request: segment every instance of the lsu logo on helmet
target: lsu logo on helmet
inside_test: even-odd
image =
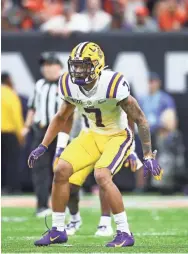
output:
[[[68,63],[69,72],[71,77],[72,82],[78,85],[85,85],[90,83],[98,78],[105,65],[105,59],[104,54],[100,47],[95,43],[91,42],[85,42],[78,44],[72,51],[69,58]]]

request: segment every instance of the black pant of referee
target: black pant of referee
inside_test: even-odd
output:
[[[47,151],[44,155],[40,157],[32,170],[32,177],[34,189],[37,199],[37,213],[42,215],[42,211],[44,210],[44,211],[48,208],[48,204],[49,196],[51,192],[51,186],[53,173],[52,166],[54,156],[56,147],[56,141],[55,139],[49,147]],[[48,128],[40,128],[40,126],[36,124],[33,127],[34,138],[33,139],[32,148],[36,148],[42,141],[44,136],[47,129]]]
[[[2,189],[2,193],[5,192],[5,194],[17,194],[20,192],[21,184],[20,160],[20,145],[15,133],[8,133],[2,132],[1,135],[1,162],[2,170],[1,174],[2,178],[1,181]]]

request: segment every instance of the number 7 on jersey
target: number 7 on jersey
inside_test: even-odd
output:
[[[102,122],[102,114],[100,109],[98,108],[91,108],[93,109],[89,108],[84,108],[85,112],[88,113],[94,113],[96,118],[96,126],[99,127],[105,127],[105,126]]]

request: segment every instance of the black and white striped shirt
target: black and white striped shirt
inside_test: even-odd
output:
[[[28,102],[28,108],[30,109],[34,109],[35,111],[34,119],[34,123],[38,123],[42,127],[47,127],[52,119],[53,117],[56,113],[60,105],[60,99],[58,91],[58,80],[54,82],[50,82],[45,80],[46,79],[41,79],[36,82],[36,83],[33,95],[31,97]]]

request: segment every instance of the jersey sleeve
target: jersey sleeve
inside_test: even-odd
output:
[[[108,98],[113,98],[117,100],[118,102],[126,98],[130,95],[130,87],[124,76],[121,73],[117,72],[112,75],[112,76],[109,83],[106,96]]]
[[[130,95],[130,88],[129,84],[125,79],[125,77],[122,82],[118,88],[117,90],[117,94],[116,98],[119,102],[120,101],[126,98]]]

